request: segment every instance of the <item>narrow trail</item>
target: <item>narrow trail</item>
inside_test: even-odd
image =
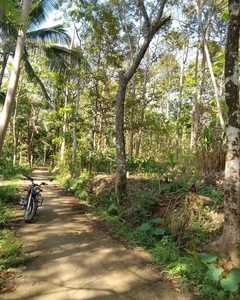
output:
[[[103,232],[96,230],[94,224],[94,217],[85,213],[85,211],[77,208],[78,201],[61,189],[56,183],[48,181],[48,171],[43,169],[37,169],[31,175],[36,178],[36,182],[45,181],[50,185],[43,192],[44,201],[32,223],[28,224],[21,221],[17,233],[23,243],[25,252],[31,257],[31,263],[15,278],[16,288],[13,292],[0,294],[0,299],[5,300],[35,300],[95,300],[186,300],[190,298],[177,292],[169,285],[158,278],[158,273],[148,266],[148,256],[142,251],[131,251],[116,241],[105,236]],[[25,180],[24,185],[29,184]]]

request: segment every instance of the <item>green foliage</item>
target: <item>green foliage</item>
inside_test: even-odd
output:
[[[171,264],[171,263],[179,261],[179,260],[181,257],[181,255],[177,247],[176,243],[172,242],[171,238],[164,236],[161,240],[154,244],[150,250],[150,252],[152,255],[155,261],[156,261],[164,266],[172,265]]]
[[[115,154],[111,151],[106,152],[100,151],[96,151],[94,152],[90,152],[87,158],[88,162],[91,157],[92,166],[91,164],[92,170],[93,172],[98,173],[110,173],[115,172],[116,165],[115,158]]]
[[[16,267],[20,265],[24,265],[27,261],[28,260],[24,254],[22,253],[21,244],[19,240],[20,239],[17,239],[12,231],[5,229],[0,231],[0,271],[7,269],[11,267]],[[1,285],[1,277],[0,275],[0,287]]]
[[[74,178],[68,178],[66,182],[65,183],[65,188],[76,196],[78,199],[82,200],[86,200],[88,199],[89,189],[88,182],[89,177],[87,173],[85,173],[80,176],[82,177]]]
[[[16,185],[13,183],[4,183],[4,186],[3,183],[0,187],[0,230],[6,226],[10,219],[11,215],[9,207],[9,205],[11,202],[15,202],[16,196]]]
[[[3,11],[5,16],[11,19],[16,19],[17,15],[19,18],[19,15],[16,8],[16,2],[15,0],[11,0],[5,1],[6,0],[1,0],[0,3],[0,10]],[[0,21],[3,21],[4,17],[3,19],[1,15],[0,16]]]
[[[222,12],[221,17],[221,18],[225,20],[226,21],[230,20],[229,19],[229,13],[228,9],[226,9]]]
[[[222,270],[217,268],[216,268],[214,264],[209,264],[208,267],[208,271],[206,272],[206,276],[210,279],[217,282],[218,280],[219,282],[219,277],[222,273]]]
[[[118,216],[119,218],[120,212],[120,208],[116,203],[114,196],[113,197],[110,193],[109,195],[107,195],[99,197],[92,197],[90,201],[94,208],[100,208],[100,209],[105,211],[109,216]]]
[[[223,275],[224,273],[222,269],[215,266],[215,264],[218,258],[218,255],[213,253],[198,253],[187,251],[192,255],[192,259],[190,256],[189,260],[195,262],[196,266],[200,267],[202,275],[201,281],[205,281],[207,283],[202,288],[202,294],[210,299],[229,299],[237,299],[239,290],[240,276],[240,268],[235,268],[231,269],[227,275]],[[211,281],[216,283],[215,288],[210,285]],[[220,289],[222,288],[225,292]],[[202,269],[201,267],[202,264]]]
[[[138,228],[142,231],[145,232],[149,235],[162,236],[165,234],[165,229],[163,228],[157,227],[155,226],[161,224],[165,221],[161,218],[156,218],[151,220],[147,223],[142,223],[140,227]]]
[[[240,278],[240,268],[234,268],[232,269],[231,269],[227,277],[220,280],[221,287],[226,291],[235,292],[237,292],[239,288]]]
[[[135,225],[139,225],[143,223],[144,222],[148,222],[152,217],[152,211],[153,207],[157,205],[157,200],[155,196],[149,191],[140,191],[136,190],[134,194],[135,194],[134,198],[137,200],[133,201],[129,207],[123,210],[122,214],[121,214],[123,218],[130,219],[132,224]]]
[[[3,156],[0,163],[0,182],[1,180],[10,179],[15,179],[20,178],[21,175],[26,174],[29,172],[30,168],[28,164],[24,165],[13,166],[12,161]]]
[[[111,151],[91,151],[87,149],[82,149],[80,155],[80,161],[78,166],[71,167],[71,169],[73,169],[78,172],[82,172],[86,170],[90,173],[90,172],[95,174],[98,173],[110,173],[115,172],[116,166],[115,158],[115,154]]]
[[[10,219],[10,211],[8,207],[6,206],[5,202],[3,202],[0,198],[0,230],[5,226],[6,226]],[[0,188],[0,192],[2,192],[1,186]]]
[[[1,173],[3,174],[1,179],[0,194],[0,230],[2,230],[7,225],[10,220],[11,216],[11,212],[9,208],[10,204],[15,202],[16,198],[17,191],[16,190],[17,185],[13,182],[3,182],[4,178],[10,178],[12,179],[20,176],[21,173],[25,173],[26,169],[27,168],[21,167],[19,167],[15,168],[10,165],[5,163],[4,165],[6,169],[3,168],[3,163],[1,166],[2,170],[5,170]]]
[[[202,176],[195,168],[191,168],[190,177],[188,168],[176,160],[172,152],[168,152],[167,160],[164,164],[153,160],[130,158],[127,163],[132,173],[138,170],[147,174],[155,174],[153,179],[144,180],[136,178],[129,190],[128,197],[123,207],[117,206],[114,196],[114,190],[107,180],[102,187],[103,180],[96,183],[96,187],[101,186],[100,191],[86,198],[92,206],[93,210],[104,218],[111,229],[111,233],[118,238],[130,241],[131,244],[140,246],[150,252],[155,260],[164,267],[166,272],[179,279],[182,291],[192,290],[208,299],[228,299],[234,298],[238,292],[232,292],[238,284],[233,280],[234,276],[226,274],[216,265],[217,255],[213,254],[191,252],[187,254],[182,252],[185,247],[189,248],[201,245],[209,239],[209,228],[204,225],[209,221],[208,217],[209,207],[202,207],[202,202],[197,200],[194,203],[194,214],[190,211],[186,200],[189,195],[189,189],[193,182],[203,195],[213,197],[213,201],[217,206],[223,196],[222,192],[203,185]],[[67,188],[76,194],[80,193],[79,198],[84,191],[87,195],[92,187],[89,183],[90,178],[87,171],[81,173],[79,177],[73,178],[66,175]],[[168,206],[170,211],[163,213],[164,219],[154,216],[155,210],[161,204]],[[100,154],[98,158],[93,156],[95,160],[104,161]],[[142,189],[141,182],[145,184]]]
[[[201,261],[204,263],[210,263],[217,260],[218,256],[217,254],[213,253],[207,254],[209,253],[196,253],[197,256],[200,260]],[[194,256],[196,257],[195,254]]]
[[[137,172],[155,174],[153,173],[158,173],[160,172],[162,167],[160,163],[160,162],[150,158],[143,158],[135,157],[137,158],[131,157],[127,157],[126,164],[127,162],[127,170],[134,173]]]
[[[15,199],[16,195],[16,187],[17,187],[16,183],[12,182],[3,182],[0,187],[0,201],[4,201],[9,204],[11,201]]]
[[[20,252],[19,248],[20,248],[21,243],[19,241],[14,235],[14,233],[6,229],[4,229],[0,231],[0,259],[5,259],[14,256],[18,255]]]
[[[209,197],[213,200],[214,205],[222,205],[224,201],[224,190],[222,189],[215,189],[211,186],[207,185],[201,189],[201,195],[203,195]]]
[[[2,181],[0,188],[0,271],[4,269],[22,264],[26,262],[26,258],[22,253],[20,240],[16,238],[14,233],[7,228],[12,215],[10,206],[11,202],[16,201],[16,186],[15,182],[11,181],[6,182]],[[1,284],[1,275],[0,277],[0,286]],[[18,172],[14,175],[19,174]],[[8,173],[6,169],[6,174]]]

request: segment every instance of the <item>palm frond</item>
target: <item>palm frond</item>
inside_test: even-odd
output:
[[[63,47],[55,46],[49,46],[44,48],[44,50],[48,59],[48,67],[53,71],[60,72],[63,74],[67,74],[72,68],[72,66],[80,66],[84,68],[85,69],[90,69],[89,65],[83,55],[82,51],[79,49],[68,49]]]
[[[42,28],[33,30],[27,32],[27,38],[32,41],[36,42],[40,41],[47,42],[65,44],[69,44],[70,42],[70,38],[66,31],[63,27],[62,25],[58,25],[50,27],[46,28]]]
[[[23,60],[26,72],[29,78],[29,79],[38,84],[41,88],[47,103],[52,107],[53,107],[53,105],[50,97],[43,83],[34,70],[31,65],[28,59],[28,57],[26,51],[25,51],[23,55]]]
[[[33,3],[30,14],[31,22],[32,23],[28,26],[31,28],[31,26],[39,27],[46,21],[47,17],[50,14],[55,10],[57,10],[60,6],[62,2],[61,0],[36,0],[38,1],[33,1]]]

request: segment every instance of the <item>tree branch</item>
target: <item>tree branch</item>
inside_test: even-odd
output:
[[[144,39],[144,41],[132,64],[125,76],[126,80],[129,81],[131,81],[130,80],[134,74],[140,63],[147,50],[150,43],[153,37],[160,29],[166,23],[171,19],[171,16],[168,16],[161,20],[156,24],[148,31],[147,35]]]
[[[156,19],[156,21],[158,21],[159,22],[162,16],[165,5],[167,1],[168,0],[162,0],[161,5],[159,10],[158,15]]]
[[[137,5],[141,11],[146,24],[147,30],[149,30],[151,26],[151,23],[149,17],[147,13],[146,8],[144,4],[143,0],[138,0]]]

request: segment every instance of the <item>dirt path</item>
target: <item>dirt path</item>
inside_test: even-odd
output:
[[[32,258],[31,263],[16,278],[16,288],[13,292],[0,294],[0,299],[17,300],[23,299],[52,300],[133,300],[185,300],[190,298],[177,292],[169,285],[158,278],[158,273],[147,265],[147,256],[142,251],[132,251],[115,241],[105,236],[103,232],[96,230],[94,225],[94,217],[85,213],[78,204],[74,197],[67,195],[55,182],[48,182],[47,170],[35,170],[32,175],[38,181],[46,181],[50,186],[43,191],[44,201],[43,206],[39,208],[37,215],[31,224],[25,224],[22,220],[18,232],[23,243],[25,250]]]

